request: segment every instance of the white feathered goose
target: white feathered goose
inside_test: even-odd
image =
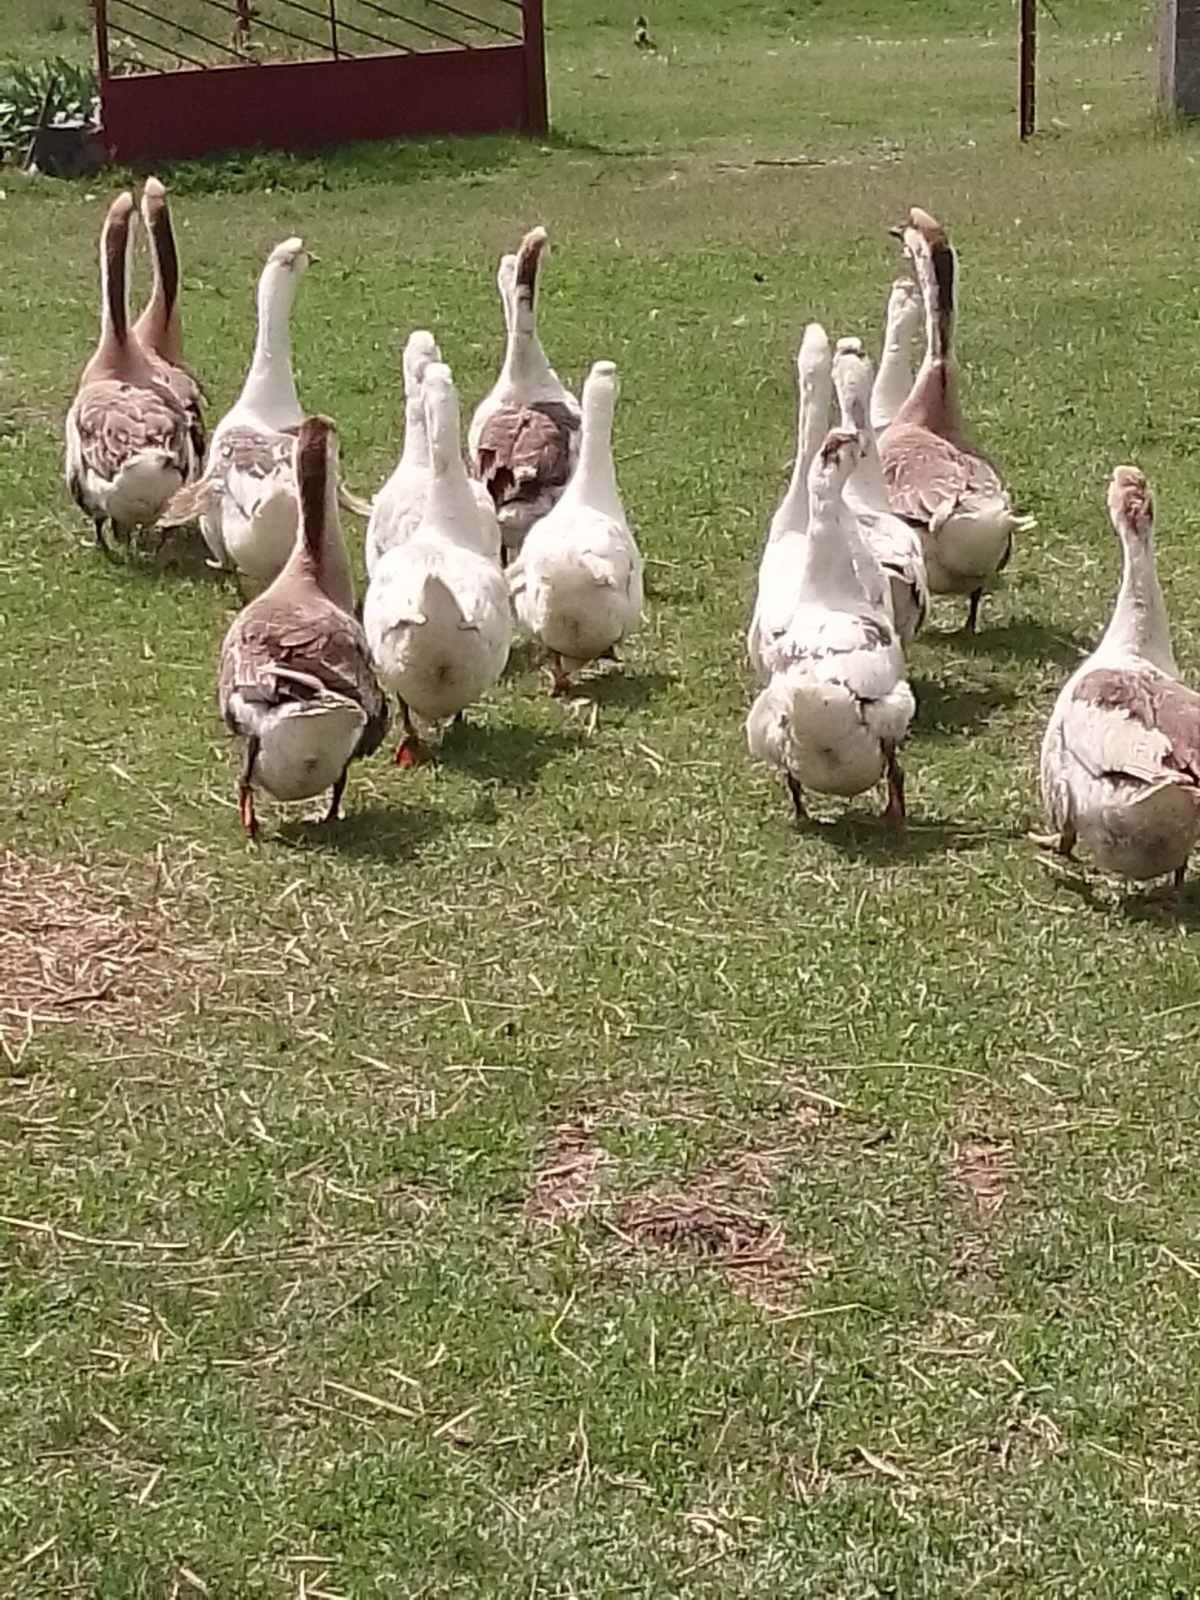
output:
[[[179,302],[179,269],[178,254],[165,188],[157,177],[148,177],[143,187],[141,213],[151,253],[153,280],[150,296],[132,331],[148,353],[162,363],[168,383],[187,414],[192,445],[197,467],[204,461],[206,445],[204,406],[207,397],[201,381],[183,359],[183,341]]]
[[[416,531],[423,519],[432,473],[425,414],[423,379],[428,365],[442,361],[439,350],[431,332],[418,329],[409,335],[403,354],[403,374],[405,398],[405,428],[401,456],[394,471],[373,500],[366,534],[365,557],[368,576],[372,575],[384,552],[402,543]],[[493,545],[499,558],[500,532],[490,495],[484,485],[472,479],[472,491],[475,496],[485,541]]]
[[[551,509],[565,488],[578,455],[581,412],[577,398],[564,386],[548,360],[537,333],[537,286],[540,263],[549,241],[545,227],[536,227],[525,236],[511,269],[503,258],[497,280],[505,310],[507,341],[503,367],[494,387],[476,409],[468,433],[468,447],[474,472],[489,490],[499,519],[506,553],[518,550],[528,529]]]
[[[326,823],[336,822],[350,761],[371,754],[383,740],[388,721],[386,701],[374,675],[364,632],[353,616],[354,592],[348,556],[338,517],[336,434],[332,423],[318,416],[303,420],[294,443],[294,474],[299,486],[299,536],[285,567],[265,591],[240,611],[225,636],[218,671],[218,704],[227,727],[243,741],[244,754],[239,779],[239,813],[247,836],[257,835],[253,790],[258,786],[282,802],[301,800],[332,790]]]
[[[1041,794],[1051,834],[1033,837],[1038,844],[1069,858],[1078,840],[1084,843],[1102,868],[1138,881],[1173,873],[1176,886],[1183,882],[1188,858],[1200,835],[1200,694],[1180,681],[1172,647],[1168,616],[1156,573],[1153,546],[1153,500],[1145,477],[1135,466],[1116,467],[1108,491],[1108,510],[1123,551],[1123,574],[1113,614],[1098,647],[1070,678],[1058,697],[1044,736],[1041,754]]]
[[[518,620],[547,648],[555,695],[569,692],[571,675],[589,661],[615,656],[616,647],[639,625],[643,603],[643,562],[628,524],[617,483],[612,451],[612,426],[618,387],[616,366],[608,360],[594,363],[583,390],[581,444],[578,461],[566,489],[552,510],[532,527],[507,574]]]
[[[914,372],[913,354],[920,330],[923,308],[919,289],[910,277],[898,277],[892,284],[887,305],[884,340],[870,401],[870,422],[878,434],[893,421],[911,391]]]
[[[290,317],[296,291],[311,259],[301,239],[293,236],[273,249],[258,281],[256,338],[251,364],[239,396],[214,429],[203,476],[170,503],[162,525],[184,523],[199,517],[200,529],[215,564],[265,586],[279,574],[295,547],[299,510],[293,467],[297,431],[303,419],[291,363]]]
[[[75,501],[93,521],[99,548],[108,556],[113,553],[104,535],[107,523],[122,542],[137,528],[153,525],[172,496],[197,468],[185,411],[132,332],[128,318],[128,282],[131,247],[137,216],[132,196],[125,191],[109,207],[101,238],[101,333],[95,352],[85,367],[65,422],[67,487]]]
[[[377,563],[363,606],[363,623],[378,672],[386,688],[397,696],[405,734],[394,755],[397,765],[413,766],[430,755],[414,724],[413,713],[434,724],[459,715],[500,679],[511,648],[512,622],[508,590],[492,538],[485,538],[461,452],[458,399],[449,367],[435,362],[424,370],[426,422],[432,461],[432,475],[421,526],[403,543],[387,551]]]
[[[981,597],[1010,559],[1014,533],[1032,528],[1034,519],[1017,516],[995,466],[967,438],[959,401],[953,340],[955,313],[955,257],[942,226],[929,214],[914,206],[904,227],[896,230],[913,265],[921,289],[926,319],[926,351],[909,397],[878,442],[892,509],[921,530],[930,590],[936,594],[968,594],[967,631],[975,631]]]
[[[753,704],[745,726],[750,755],[784,771],[798,820],[805,815],[804,789],[851,797],[886,779],[888,796],[884,817],[899,827],[906,818],[904,779],[896,754],[915,712],[898,639],[886,614],[869,602],[846,540],[841,492],[859,457],[858,433],[835,430],[828,435],[812,467],[809,483],[810,508],[808,532],[800,544],[801,565],[796,586],[799,597],[782,650],[789,664],[774,674]]]
[[[872,389],[872,369],[860,339],[844,337],[837,344],[832,366],[833,382],[841,413],[840,427],[860,435],[861,458],[846,484],[844,497],[849,510],[857,520],[859,531],[878,561],[890,588],[890,610],[903,645],[911,642],[924,622],[928,600],[928,586],[921,540],[914,527],[891,511],[873,429],[867,416]]]

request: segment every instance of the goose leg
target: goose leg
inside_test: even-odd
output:
[[[882,814],[883,820],[899,828],[904,826],[906,819],[905,784],[904,773],[898,762],[894,745],[887,745],[885,749],[887,792],[887,803]]]
[[[1174,870],[1172,878],[1173,887],[1177,890],[1182,888],[1186,877],[1187,865],[1186,862]]]
[[[105,535],[105,527],[106,519],[102,517],[95,517],[94,524],[97,547],[110,562],[116,562],[116,551],[109,543]]]
[[[255,813],[252,783],[253,771],[259,751],[259,740],[252,736],[247,740],[244,759],[239,779],[239,814],[244,831],[251,842],[256,841],[258,834],[258,823]]]
[[[429,751],[421,739],[413,722],[409,706],[402,698],[397,697],[398,704],[404,729],[404,736],[394,754],[394,764],[406,768],[417,766],[429,759]]]
[[[571,687],[569,677],[559,653],[551,651],[548,656],[548,663],[550,667],[553,679],[550,692],[554,696],[562,696],[568,694]]]
[[[971,593],[969,599],[969,609],[964,631],[972,635],[977,632],[978,616],[980,605],[983,595],[983,588],[978,588]]]
[[[599,659],[611,661],[620,665],[621,659],[614,644],[606,651],[602,655]]]
[[[343,794],[347,783],[348,765],[342,772],[332,788],[329,808],[323,820],[323,826],[333,826],[338,822],[340,815],[340,807]]]
[[[807,814],[804,802],[802,785],[790,772],[785,775],[794,810],[795,821],[799,824],[807,820]]]
[[[1058,833],[1043,834],[1029,833],[1026,837],[1041,850],[1054,853],[1064,858],[1071,859],[1077,839],[1076,829],[1069,818]]]

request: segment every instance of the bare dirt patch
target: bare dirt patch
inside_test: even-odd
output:
[[[991,1276],[997,1264],[993,1236],[1006,1206],[1010,1204],[1017,1179],[1017,1169],[1012,1144],[1000,1133],[981,1132],[978,1119],[973,1118],[960,1137],[954,1140],[949,1151],[949,1186],[962,1227],[953,1249],[952,1268],[958,1277],[984,1279]]]
[[[192,990],[205,966],[205,952],[190,937],[181,949],[180,924],[159,868],[104,868],[44,860],[8,852],[0,856],[0,1051],[15,1066],[40,1028],[70,1023],[109,1028],[139,1028],[172,1006],[184,980]]]
[[[599,1119],[589,1112],[558,1125],[552,1132],[534,1174],[533,1187],[525,1206],[526,1217],[546,1225],[555,1226],[576,1221],[599,1201],[603,1186],[603,1169],[611,1164],[611,1158],[593,1136]]]

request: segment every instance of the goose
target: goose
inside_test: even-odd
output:
[[[498,682],[508,658],[513,633],[508,588],[492,541],[485,537],[461,452],[458,398],[450,369],[444,363],[430,363],[424,374],[425,417],[432,463],[431,480],[421,525],[405,542],[386,551],[377,564],[364,601],[363,624],[380,680],[397,699],[405,733],[394,755],[397,765],[414,766],[430,755],[413,722],[414,713],[433,723],[455,717]]]
[[[405,405],[405,430],[401,456],[394,471],[372,501],[366,535],[365,560],[369,578],[386,550],[404,542],[420,526],[429,488],[431,466],[422,385],[424,374],[429,365],[441,361],[440,351],[431,333],[418,329],[409,335],[403,354]],[[486,543],[500,556],[500,531],[490,494],[482,483],[471,480]]]
[[[919,290],[911,278],[902,275],[893,281],[887,305],[884,342],[870,400],[870,422],[878,434],[892,422],[911,391],[913,380],[913,353],[919,332],[923,308]]]
[[[566,486],[579,452],[580,405],[550,365],[537,333],[537,280],[540,263],[549,241],[546,228],[538,226],[525,236],[515,258],[502,258],[497,281],[505,311],[507,342],[503,366],[494,387],[475,410],[468,433],[468,448],[475,474],[490,491],[501,527],[506,554],[518,549],[531,525],[550,510]]]
[[[280,575],[236,615],[221,648],[218,676],[218,708],[229,730],[244,742],[238,787],[239,811],[243,829],[252,841],[258,834],[253,795],[256,787],[284,802],[302,800],[332,789],[326,824],[336,823],[350,760],[372,754],[388,729],[387,703],[373,672],[365,635],[353,615],[353,581],[337,508],[337,439],[333,423],[318,415],[303,420],[294,443],[294,476],[299,488],[299,530],[295,546]]]
[[[761,685],[786,665],[790,622],[797,600],[796,585],[809,518],[809,474],[826,434],[832,386],[831,374],[832,356],[827,334],[819,323],[807,325],[797,358],[799,396],[796,457],[789,486],[772,519],[760,565],[757,594],[747,638],[747,655]],[[878,561],[861,536],[857,522],[842,505],[843,537],[869,603],[890,614],[891,591]]]
[[[207,396],[201,382],[183,360],[182,330],[178,303],[179,269],[177,248],[164,185],[155,177],[149,177],[144,184],[140,209],[151,251],[153,279],[150,296],[132,331],[152,359],[162,363],[168,383],[188,416],[190,434],[197,470],[205,458],[206,434],[203,409]]]
[[[126,541],[135,528],[153,525],[169,499],[188,479],[196,465],[185,412],[131,330],[128,318],[128,280],[132,244],[137,215],[132,195],[124,191],[110,205],[101,235],[101,332],[95,351],[83,370],[75,397],[65,419],[65,477],[72,498],[94,523],[98,547],[107,557],[114,555],[103,530],[109,522],[117,539]]]
[[[841,414],[840,427],[859,434],[861,457],[847,483],[844,498],[849,511],[857,521],[859,532],[878,560],[889,585],[890,610],[903,645],[910,643],[924,622],[928,600],[927,576],[921,541],[915,529],[889,509],[887,491],[879,459],[874,429],[867,415],[872,392],[872,369],[860,339],[844,338],[837,343],[832,366],[833,382]]]
[[[583,388],[580,454],[569,483],[553,509],[530,529],[519,554],[508,568],[509,586],[519,622],[547,648],[553,678],[552,693],[561,695],[570,689],[570,676],[588,661],[615,655],[616,647],[639,625],[643,603],[642,558],[628,525],[617,483],[611,447],[613,418],[618,389],[617,369],[610,360],[594,363]]]
[[[966,437],[958,396],[957,369],[953,346],[956,259],[941,224],[920,208],[912,207],[904,227],[894,230],[902,239],[920,284],[926,319],[926,351],[909,397],[879,439],[879,451],[892,509],[921,530],[930,590],[936,594],[968,594],[967,632],[975,632],[982,595],[1010,559],[1014,534],[1034,527],[1034,519],[1017,515],[995,467]]]
[[[747,717],[746,736],[751,757],[784,770],[798,822],[805,817],[804,788],[848,797],[865,791],[883,778],[887,784],[886,821],[902,827],[906,816],[904,776],[896,755],[914,714],[915,702],[906,679],[900,643],[885,613],[870,604],[845,537],[842,491],[861,454],[857,431],[834,430],[826,436],[809,473],[809,530],[800,543],[797,600],[791,620],[785,664],[760,692]]]
[[[1078,840],[1085,843],[1101,868],[1138,881],[1172,873],[1176,887],[1183,883],[1188,858],[1200,835],[1200,694],[1180,681],[1165,604],[1155,571],[1152,494],[1144,474],[1134,466],[1117,466],[1108,489],[1108,511],[1123,552],[1123,574],[1111,620],[1097,648],[1071,676],[1058,697],[1043,738],[1040,766],[1042,803],[1052,833],[1030,836],[1042,847],[1069,858]]]
[[[270,254],[258,282],[256,340],[251,364],[238,398],[214,430],[203,476],[172,501],[159,525],[170,526],[199,518],[201,532],[216,567],[234,572],[261,586],[269,584],[283,568],[295,548],[299,510],[293,467],[297,431],[303,419],[291,364],[290,315],[297,288],[312,258],[299,237],[292,237],[277,245]]]

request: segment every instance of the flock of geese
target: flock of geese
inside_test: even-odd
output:
[[[463,450],[458,392],[431,332],[413,331],[404,349],[405,438],[397,467],[368,505],[341,483],[334,423],[301,409],[291,365],[290,315],[310,255],[297,237],[273,249],[258,281],[256,342],[240,396],[206,440],[203,386],[183,361],[177,250],[163,184],[148,178],[139,204],[154,268],[151,297],[131,323],[128,287],[139,209],[128,192],[111,203],[101,235],[101,331],[66,420],[66,483],[108,556],[140,530],[197,524],[214,567],[234,575],[244,601],[221,646],[217,684],[220,713],[242,746],[238,810],[247,836],[256,837],[255,790],[292,802],[331,792],[326,821],[336,822],[350,763],[382,745],[394,697],[403,727],[395,762],[406,767],[429,758],[428,731],[457,719],[500,680],[518,624],[545,648],[553,693],[565,694],[585,664],[611,658],[640,622],[643,565],[618,488],[611,446],[618,379],[613,362],[596,361],[577,399],[551,367],[537,331],[537,281],[549,238],[540,226],[500,260],[497,279],[507,342],[498,380],[473,413]],[[997,467],[969,438],[959,399],[955,350],[956,258],[942,225],[916,206],[895,233],[912,272],[892,284],[878,372],[856,337],[832,343],[818,323],[807,326],[798,355],[798,435],[794,472],[767,531],[746,648],[759,687],[745,724],[749,754],[783,773],[797,817],[805,816],[805,791],[849,797],[886,785],[885,821],[903,826],[906,790],[898,753],[917,711],[903,652],[923,626],[933,594],[966,597],[968,630],[1031,519],[1017,514]],[[1182,875],[1200,832],[1200,695],[1180,682],[1153,556],[1153,501],[1144,474],[1124,465],[1112,473],[1107,507],[1125,559],[1119,594],[1105,635],[1062,689],[1042,741],[1041,790],[1049,830],[1034,842],[1066,857],[1082,841],[1102,867],[1136,880]],[[359,608],[339,510],[365,514],[367,589]]]

